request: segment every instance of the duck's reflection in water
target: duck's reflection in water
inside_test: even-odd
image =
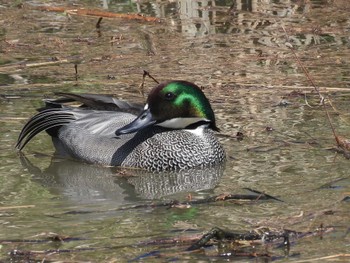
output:
[[[132,169],[123,169],[103,167],[86,164],[72,160],[53,158],[49,167],[42,170],[34,165],[23,155],[20,157],[22,165],[33,175],[33,180],[48,188],[54,194],[61,195],[71,200],[75,205],[80,204],[90,204],[100,202],[113,202],[114,205],[121,205],[136,202],[147,199],[158,199],[167,196],[179,193],[188,193],[196,191],[213,189],[217,185],[224,170],[224,164],[213,167],[198,169],[194,169],[172,172],[152,173],[140,170]]]

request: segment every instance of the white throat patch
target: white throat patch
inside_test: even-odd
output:
[[[196,129],[185,129],[185,131],[192,133],[195,135],[200,136],[202,136],[205,128],[209,125],[207,124],[203,125],[198,126]]]

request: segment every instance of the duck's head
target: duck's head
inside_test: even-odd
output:
[[[172,81],[163,83],[154,88],[150,93],[143,111],[134,121],[116,131],[116,135],[132,133],[153,125],[160,126],[171,129],[186,129],[195,128],[201,125],[205,125],[214,130],[219,131],[216,126],[214,113],[208,100],[199,87],[192,83],[185,81]]]

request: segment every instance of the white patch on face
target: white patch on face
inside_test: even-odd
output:
[[[144,110],[147,110],[149,107],[148,102],[146,105],[145,103]]]
[[[206,123],[205,125],[201,125],[199,126],[195,129],[185,129],[185,131],[190,132],[197,136],[202,136],[204,131],[204,127],[205,129],[208,125]]]
[[[157,125],[162,127],[174,129],[183,129],[188,126],[192,124],[196,123],[200,121],[210,121],[204,118],[194,117],[191,118],[175,118],[168,120],[162,122],[158,124]]]

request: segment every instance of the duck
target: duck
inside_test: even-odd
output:
[[[144,106],[114,98],[106,95],[90,94],[56,93],[62,98],[54,99],[46,99],[44,108],[39,109],[37,114],[30,118],[21,131],[15,147],[20,151],[40,132],[45,131],[52,137],[52,141],[56,151],[56,155],[81,161],[86,163],[107,166],[113,166],[142,169],[149,171],[172,171],[196,168],[210,167],[221,164],[226,160],[225,151],[215,134],[219,130],[216,124],[215,116],[209,100],[198,86],[191,82],[180,80],[173,80],[159,84],[151,90]],[[81,102],[79,107],[66,104],[70,102]]]

